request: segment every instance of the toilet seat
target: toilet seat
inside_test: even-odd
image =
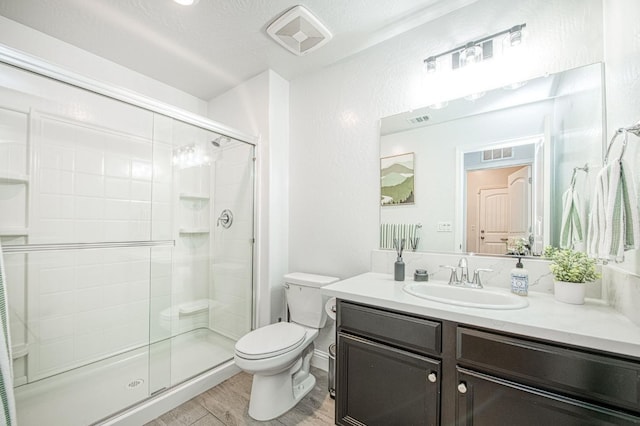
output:
[[[285,322],[280,322],[259,328],[247,334],[237,341],[235,348],[236,353],[239,357],[252,360],[256,360],[273,357],[290,351],[296,348],[302,344],[306,336],[306,332],[305,328],[297,324]]]

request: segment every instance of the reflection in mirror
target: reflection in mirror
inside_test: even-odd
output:
[[[488,146],[479,151],[464,152],[462,162],[464,177],[462,181],[463,206],[458,210],[462,215],[465,247],[466,251],[484,254],[498,254],[517,253],[526,255],[539,252],[539,244],[542,240],[535,218],[544,214],[535,210],[542,192],[542,179],[539,178],[542,161],[541,155],[543,137],[532,139],[509,142],[503,145]]]
[[[381,204],[380,213],[381,248],[385,248],[383,231],[387,240],[394,229],[402,231],[410,227],[418,240],[417,251],[494,253],[507,254],[519,242],[520,250],[538,256],[546,244],[559,245],[562,216],[562,195],[571,185],[580,196],[582,203],[579,207],[584,218],[596,175],[602,165],[603,145],[603,113],[602,64],[594,64],[487,92],[480,98],[454,100],[442,105],[423,108],[381,119],[380,158],[413,153],[414,167],[413,180],[414,191],[411,204]],[[572,184],[573,168],[586,166],[590,171],[578,175]],[[573,240],[570,245],[583,249],[583,242]]]

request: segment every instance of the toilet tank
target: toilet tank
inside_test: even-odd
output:
[[[336,282],[339,278],[297,272],[284,275],[285,293],[291,321],[298,324],[318,329],[324,327],[326,320],[326,313],[324,307],[325,299],[321,293],[320,287]]]

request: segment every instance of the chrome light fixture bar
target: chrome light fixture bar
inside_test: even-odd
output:
[[[431,73],[437,71],[437,59],[447,55],[451,55],[451,67],[454,69],[482,61],[493,57],[493,40],[502,35],[508,34],[508,38],[510,46],[515,46],[521,43],[522,39],[522,29],[526,27],[526,22],[510,28],[462,45],[441,53],[427,57],[423,62],[424,68],[426,72]]]

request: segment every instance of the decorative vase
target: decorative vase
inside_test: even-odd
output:
[[[564,303],[573,304],[579,305],[584,304],[585,295],[586,291],[586,283],[578,283],[559,281],[554,281],[554,293],[556,300]]]

